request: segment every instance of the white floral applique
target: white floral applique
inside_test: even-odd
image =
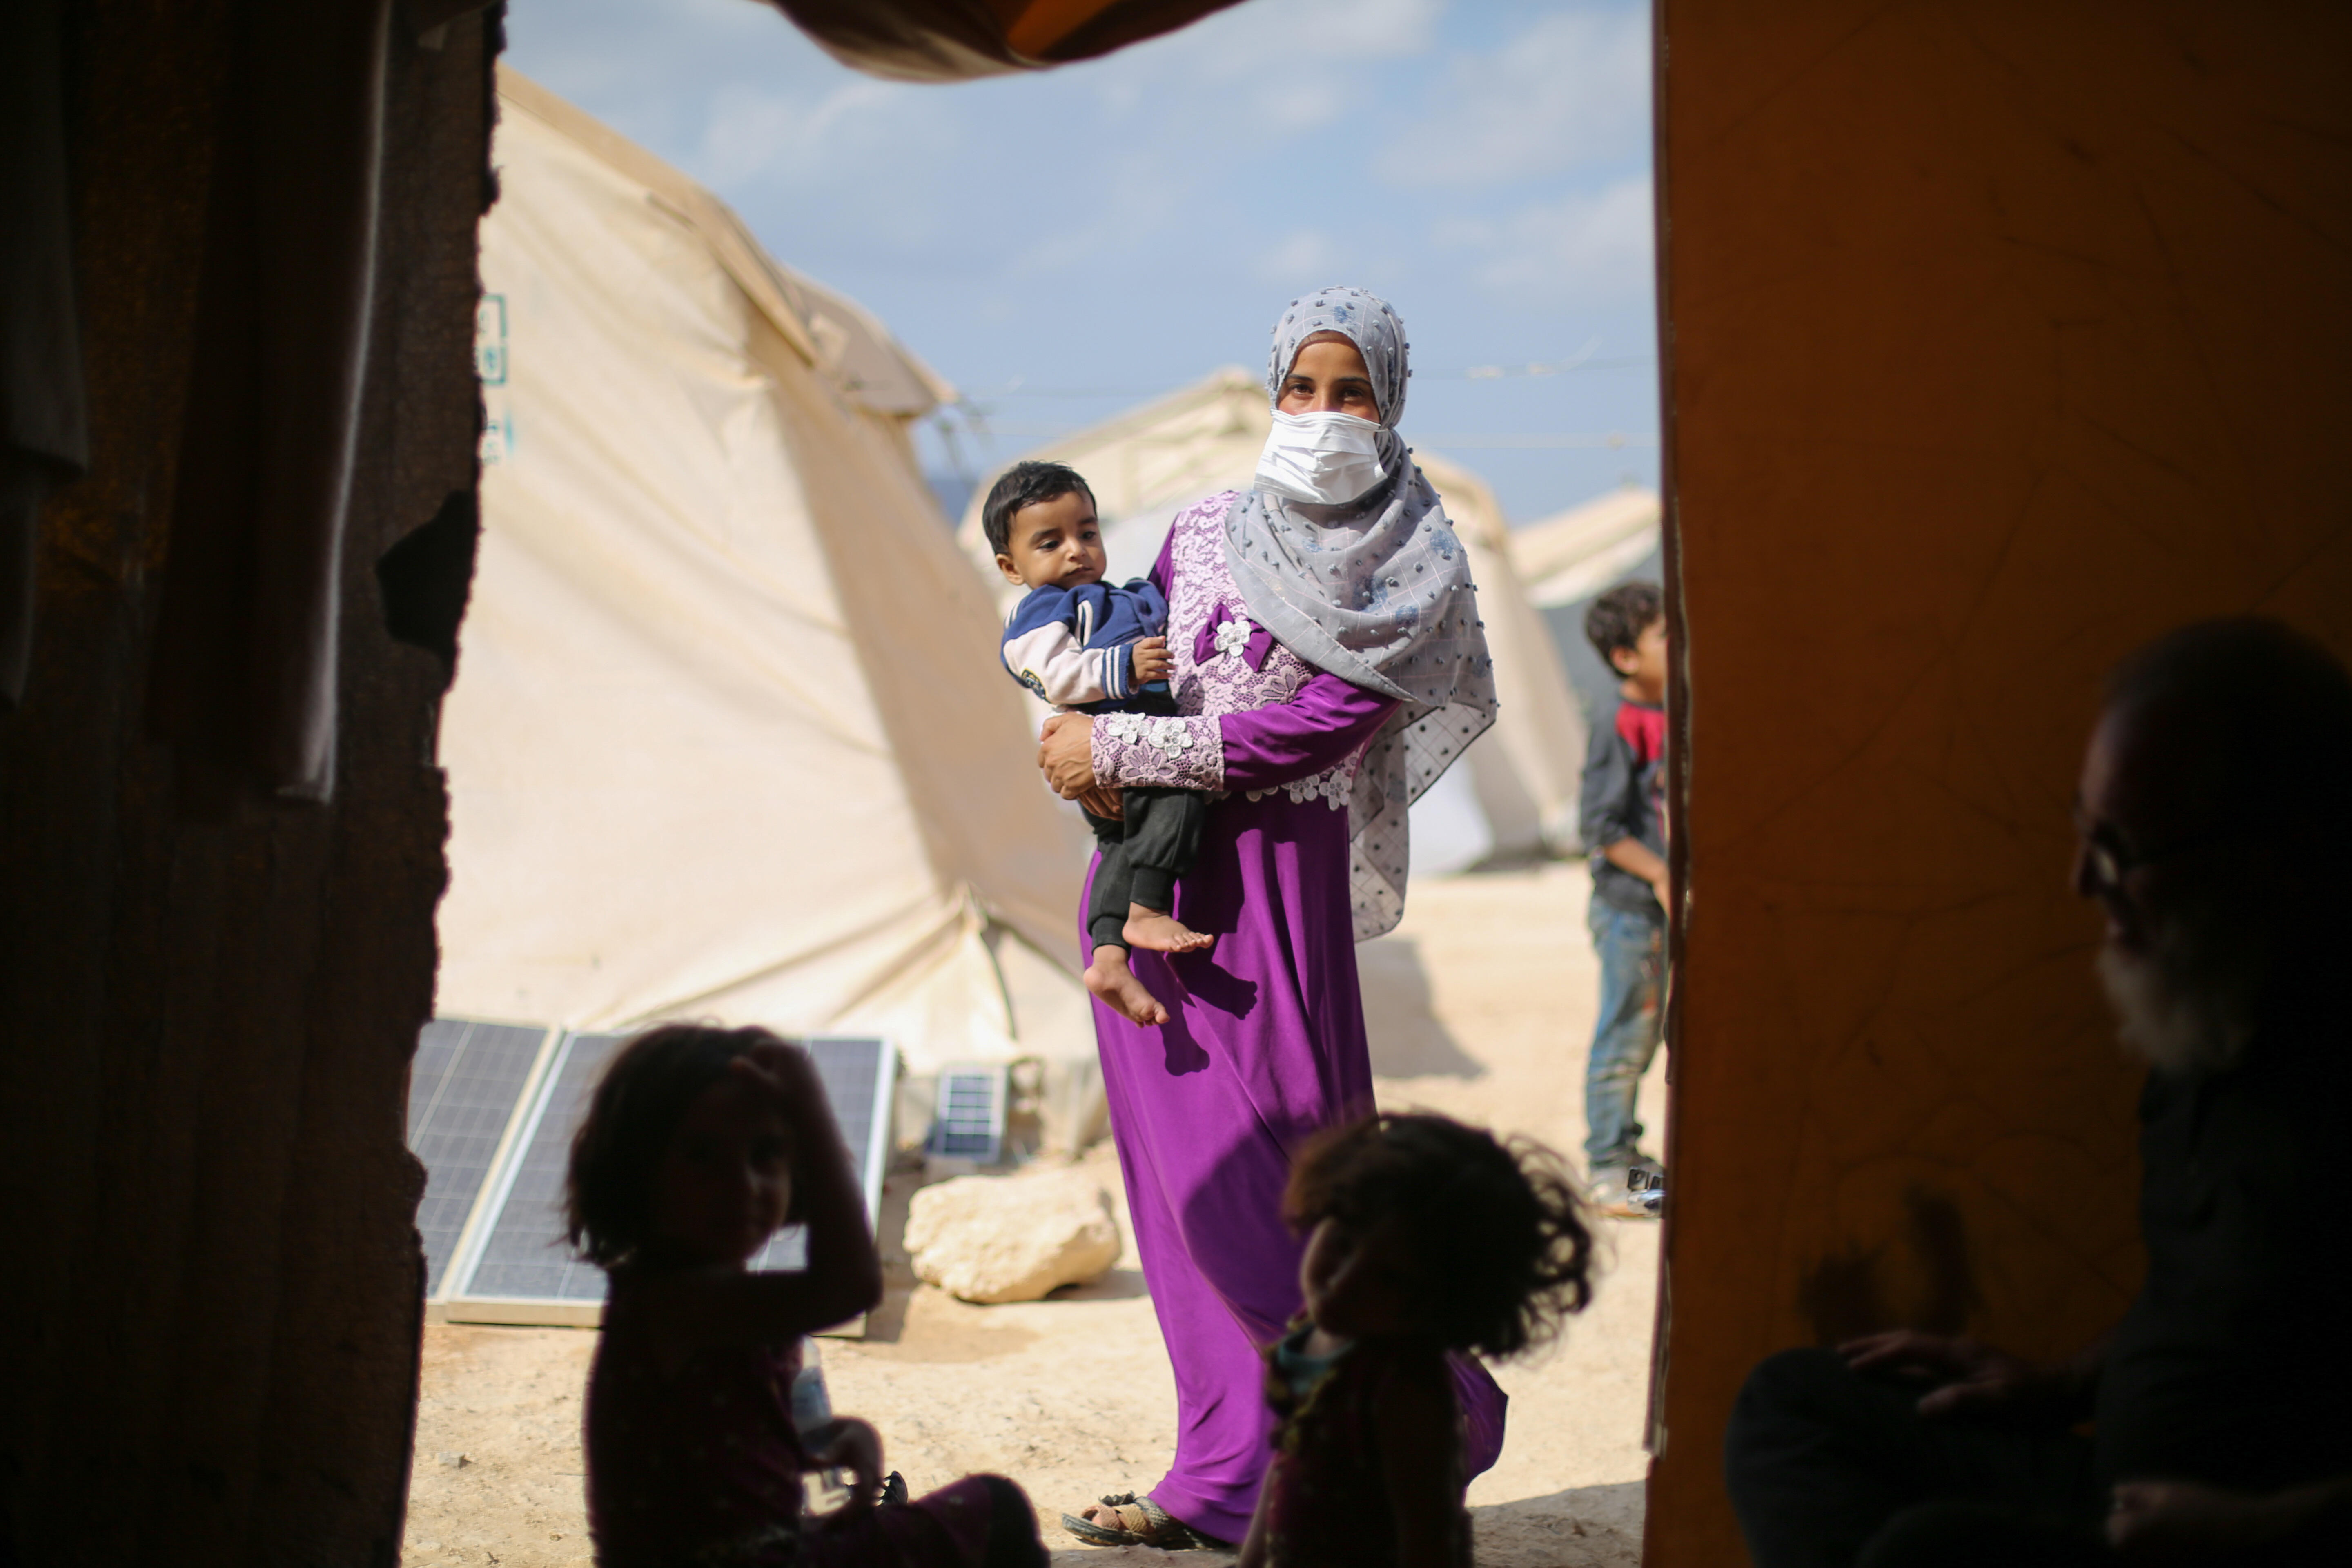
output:
[[[1279,792],[1286,795],[1294,803],[1302,804],[1320,798],[1333,810],[1346,809],[1350,805],[1355,759],[1352,755],[1348,762],[1310,777],[1245,792],[1249,799],[1255,801]]]
[[[1196,744],[1196,738],[1191,726],[1180,718],[1160,717],[1143,721],[1140,742],[1159,751],[1172,762],[1180,759],[1183,752]]]
[[[1118,711],[1099,717],[1094,736],[1097,776],[1114,783],[1132,785],[1213,790],[1222,783],[1222,753],[1216,731],[1193,719]]]
[[[1256,628],[1247,618],[1236,616],[1217,626],[1214,632],[1215,653],[1222,657],[1241,655]]]

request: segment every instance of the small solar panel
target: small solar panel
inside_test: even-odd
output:
[[[935,1118],[926,1147],[929,1153],[944,1157],[967,1159],[991,1165],[1001,1158],[1006,1111],[1006,1069],[1003,1067],[948,1067],[939,1073]]]
[[[563,1234],[562,1205],[570,1143],[605,1064],[627,1034],[568,1034],[562,1038],[484,1204],[487,1216],[470,1261],[460,1266],[458,1295],[470,1301],[550,1302],[590,1307],[604,1300],[606,1281],[601,1269],[572,1258]],[[887,1160],[896,1058],[886,1041],[870,1037],[819,1037],[801,1042],[810,1052],[845,1142],[871,1222],[878,1212],[881,1179]],[[751,1265],[754,1269],[793,1270],[805,1266],[805,1235],[798,1226],[774,1236]]]
[[[549,1031],[542,1026],[500,1025],[455,1018],[433,1020],[423,1029],[411,1068],[407,1125],[408,1145],[426,1168],[427,1182],[415,1221],[426,1254],[428,1298],[437,1292]]]

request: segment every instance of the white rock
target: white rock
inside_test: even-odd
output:
[[[913,1195],[904,1239],[917,1276],[965,1300],[989,1304],[1039,1300],[1058,1286],[1092,1280],[1106,1272],[1120,1257],[1121,1242],[1107,1194],[1091,1173],[1066,1168],[1006,1176],[966,1175],[923,1188]]]

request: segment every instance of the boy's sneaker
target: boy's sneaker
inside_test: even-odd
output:
[[[1607,1217],[1626,1218],[1654,1218],[1662,1215],[1664,1197],[1664,1172],[1656,1163],[1639,1155],[1626,1166],[1601,1167],[1591,1172],[1588,1183],[1588,1201],[1593,1212]]]

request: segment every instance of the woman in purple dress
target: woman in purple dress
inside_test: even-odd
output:
[[[1167,596],[1176,717],[1060,715],[1048,722],[1040,763],[1066,798],[1152,784],[1202,790],[1215,801],[1174,912],[1186,927],[1217,936],[1206,952],[1132,954],[1136,974],[1171,1016],[1150,1027],[1099,997],[1094,1005],[1105,1085],[1142,1264],[1176,1376],[1181,1418],[1173,1468],[1147,1495],[1111,1495],[1065,1525],[1097,1544],[1221,1545],[1245,1533],[1270,1451],[1262,1353],[1300,1309],[1300,1241],[1283,1224],[1280,1203],[1294,1155],[1316,1131],[1370,1113],[1374,1096],[1353,944],[1392,928],[1402,912],[1408,857],[1406,807],[1493,719],[1493,677],[1465,556],[1433,492],[1395,432],[1409,376],[1402,324],[1385,303],[1357,289],[1331,288],[1296,300],[1277,325],[1266,378],[1276,422],[1252,491],[1221,495],[1179,514],[1151,576]],[[1473,1475],[1489,1467],[1501,1447],[1504,1394],[1475,1362],[1457,1362],[1454,1381]]]

